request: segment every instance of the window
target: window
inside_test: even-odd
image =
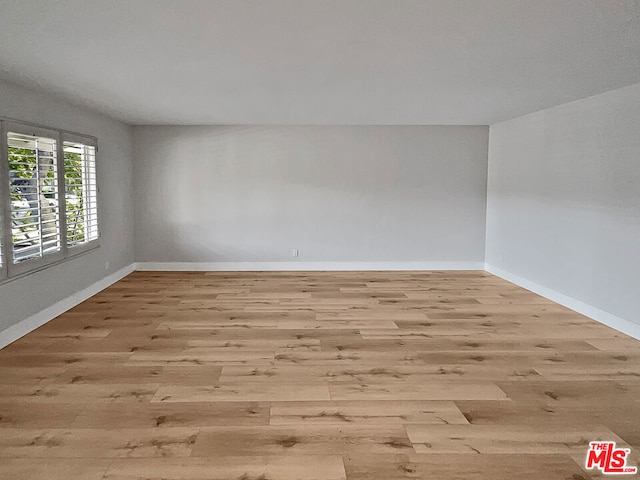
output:
[[[66,212],[66,241],[68,247],[77,247],[98,239],[97,194],[97,189],[95,163],[95,146],[87,144],[87,142],[63,141],[64,159],[65,204]]]
[[[96,143],[94,139],[43,128],[2,121],[2,152],[0,174],[2,200],[0,204],[0,277],[13,277],[56,262],[98,245],[98,220],[96,166]]]
[[[61,252],[60,232],[56,140],[52,138],[8,132],[7,136],[9,171],[9,180],[12,257],[13,263],[17,264]]]

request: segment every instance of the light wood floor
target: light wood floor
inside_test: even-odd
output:
[[[589,440],[612,440],[632,448],[632,464],[638,465],[640,449],[640,342],[484,272],[218,273],[147,273],[137,272],[0,351],[0,479],[377,480],[420,479],[588,479],[596,477],[582,468]]]

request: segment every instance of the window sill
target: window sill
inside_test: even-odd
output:
[[[0,278],[0,286],[21,279],[48,269],[65,263],[93,252],[101,246],[98,240],[94,242],[96,243],[92,245],[88,245],[76,252],[67,251],[69,252],[66,257],[50,263],[37,267],[25,272],[3,278]]]

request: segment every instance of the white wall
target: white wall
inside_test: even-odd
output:
[[[150,127],[134,127],[135,160],[134,175],[136,210],[136,260],[143,262],[359,262],[478,262],[480,269],[484,256],[488,127],[304,127],[300,126],[264,127]],[[291,257],[294,247],[301,251],[298,260]]]
[[[640,323],[640,84],[556,107],[492,126],[490,130],[486,260],[488,264],[626,320]]]
[[[133,207],[131,191],[132,165],[132,131],[131,127],[88,110],[5,82],[0,82],[0,116],[51,127],[69,130],[97,137],[99,146],[98,161],[98,184],[100,189],[99,206],[101,233],[101,245],[98,249],[38,272],[0,285],[0,332],[24,319],[85,288],[133,262]],[[110,269],[105,269],[105,261],[110,262]]]

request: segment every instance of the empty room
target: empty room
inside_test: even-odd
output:
[[[640,478],[640,0],[0,0],[0,480],[513,480],[592,480],[607,477]]]

